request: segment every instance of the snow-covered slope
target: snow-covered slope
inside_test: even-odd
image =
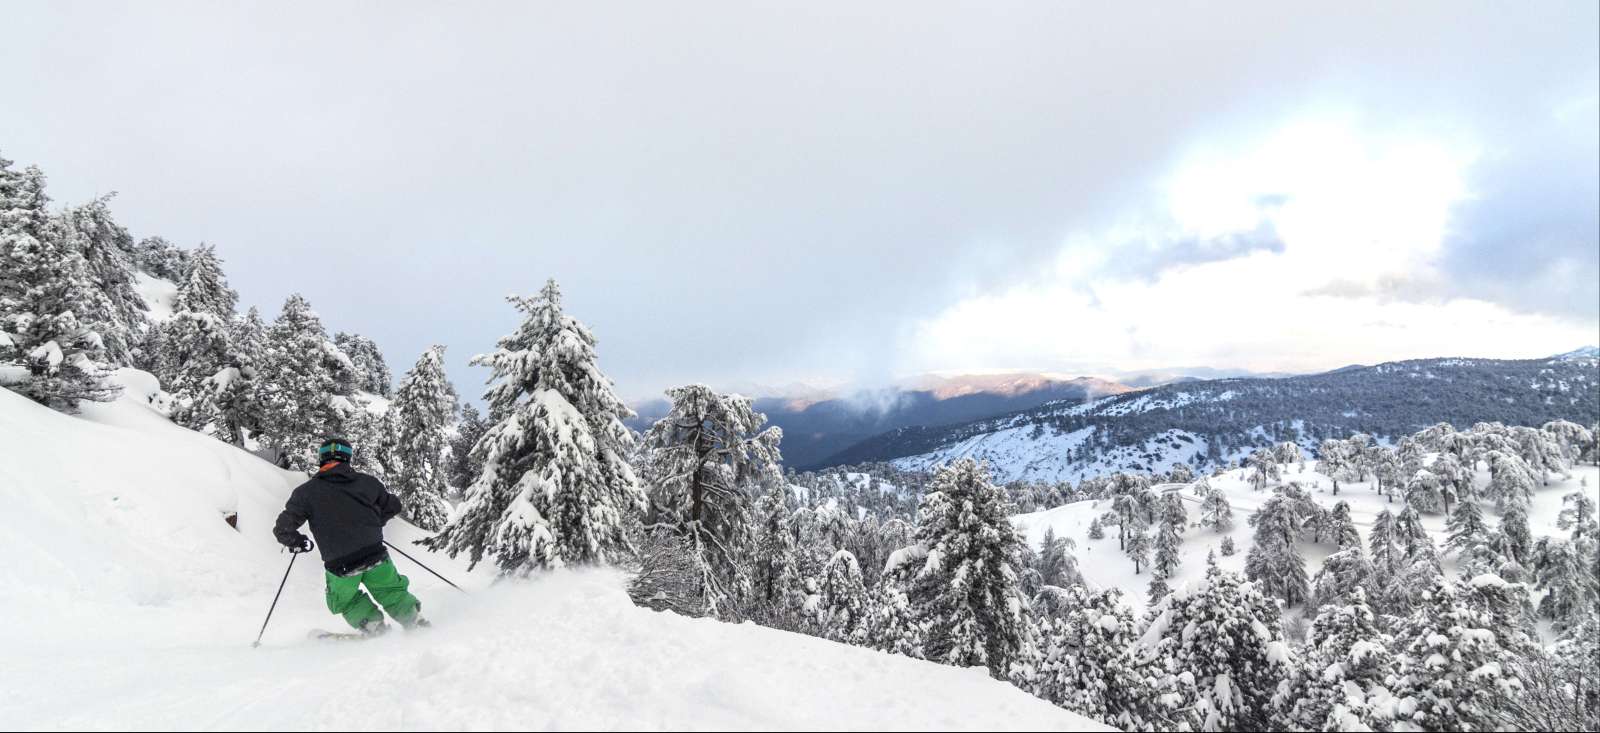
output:
[[[1138,610],[1147,604],[1146,585],[1150,579],[1148,566],[1135,576],[1133,563],[1119,550],[1116,526],[1106,526],[1104,539],[1088,539],[1088,528],[1093,519],[1111,510],[1111,499],[1078,502],[1042,511],[1013,516],[1013,522],[1037,548],[1047,528],[1076,542],[1079,568],[1086,580],[1103,588],[1122,588],[1129,603]],[[1233,511],[1233,528],[1224,534],[1193,525],[1182,535],[1181,564],[1170,588],[1203,578],[1208,551],[1216,550],[1220,567],[1242,573],[1247,552],[1252,544],[1252,531],[1247,518],[1272,496],[1271,486],[1258,492],[1250,486],[1242,469],[1206,479],[1212,488],[1225,492]],[[1372,482],[1340,482],[1340,494],[1331,494],[1331,479],[1317,472],[1316,461],[1306,461],[1304,474],[1293,464],[1284,465],[1284,481],[1296,481],[1307,487],[1316,501],[1331,509],[1338,501],[1347,501],[1364,544],[1368,539],[1374,518],[1386,508],[1397,514],[1405,508],[1398,498],[1392,504],[1374,490]],[[1538,487],[1528,514],[1532,535],[1568,535],[1555,527],[1565,494],[1579,490],[1600,494],[1600,469],[1592,465],[1576,465],[1569,480],[1553,475],[1549,486]],[[1308,576],[1314,576],[1333,549],[1329,544],[1300,543],[1299,549],[1306,560]],[[1423,523],[1441,552],[1447,536],[1443,514],[1422,514]],[[1200,498],[1186,488],[1177,492],[1184,500],[1191,525],[1200,521]],[[1236,552],[1231,556],[1222,556],[1219,544],[1226,536],[1232,536]],[[1483,502],[1484,514],[1492,527],[1500,520],[1491,503]],[[1455,572],[1456,557],[1444,556],[1442,564],[1447,574]],[[1476,480],[1481,484],[1488,479],[1481,471]]]
[[[82,416],[63,416],[0,389],[0,650],[0,723],[11,729],[237,729],[1098,729],[1103,728],[975,671],[946,667],[750,625],[733,625],[654,612],[631,605],[616,571],[559,572],[528,583],[491,584],[487,572],[467,573],[462,563],[409,547],[421,534],[407,524],[390,524],[389,538],[470,590],[459,594],[398,557],[435,628],[361,643],[309,642],[307,629],[339,627],[323,605],[322,570],[311,557],[297,560],[261,649],[250,647],[289,559],[274,544],[268,529],[288,491],[302,479],[245,453],[171,424],[145,404],[154,382],[139,372],[123,371],[127,392],[115,404],[85,405]],[[223,519],[237,511],[237,531]]]
[[[840,453],[838,462],[850,464],[889,461],[904,469],[922,469],[966,457],[987,461],[997,480],[1077,481],[1117,471],[1154,474],[1180,461],[1204,470],[1227,464],[1262,447],[1289,440],[1311,450],[1323,439],[1365,432],[1382,439],[1415,432],[1440,421],[1464,428],[1482,420],[1534,426],[1560,418],[1591,426],[1600,415],[1600,360],[1581,350],[1561,356],[1535,360],[1425,359],[1346,368],[1320,374],[1271,379],[1229,379],[1179,383],[1085,401],[1055,402],[1009,415],[957,425],[909,427],[879,434]]]

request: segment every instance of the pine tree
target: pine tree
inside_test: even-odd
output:
[[[1392,720],[1392,693],[1386,685],[1399,671],[1399,660],[1388,650],[1393,641],[1381,632],[1363,589],[1352,588],[1346,603],[1322,607],[1313,624],[1311,643],[1291,666],[1291,674],[1273,700],[1278,713],[1274,729],[1293,730],[1388,730]]]
[[[1511,505],[1504,510],[1498,529],[1505,539],[1505,545],[1509,557],[1512,561],[1525,565],[1530,561],[1533,541],[1528,522],[1526,508],[1520,505]]]
[[[1201,508],[1202,516],[1200,526],[1211,528],[1220,533],[1230,530],[1233,525],[1233,521],[1231,507],[1225,494],[1221,490],[1213,489],[1206,495]]]
[[[1586,537],[1594,537],[1596,529],[1596,513],[1594,499],[1585,491],[1575,491],[1563,496],[1563,508],[1558,516],[1557,527],[1562,530],[1571,530],[1573,541],[1578,541]]]
[[[337,350],[329,340],[319,317],[303,297],[295,293],[287,299],[280,315],[268,330],[260,370],[263,374],[262,396],[264,443],[276,452],[281,465],[294,470],[308,471],[316,462],[314,450],[324,436],[344,433],[344,414],[336,405],[335,356]]]
[[[1157,528],[1155,543],[1155,553],[1152,565],[1152,573],[1156,578],[1165,579],[1174,577],[1180,563],[1179,548],[1181,541],[1172,524],[1164,522]]]
[[[1405,563],[1427,562],[1437,566],[1438,562],[1436,549],[1423,523],[1420,515],[1414,506],[1407,504],[1395,520],[1396,537],[1403,549],[1403,558]]]
[[[93,312],[95,289],[82,253],[65,242],[61,228],[48,217],[43,174],[34,166],[20,172],[10,169],[11,161],[0,158],[0,374],[3,386],[42,404],[72,412],[80,400],[108,401],[116,398],[121,389],[111,381],[109,369],[104,365],[105,345],[97,325],[79,316]]]
[[[1269,449],[1260,449],[1246,459],[1246,465],[1249,470],[1249,480],[1252,488],[1258,491],[1264,489],[1267,483],[1281,479],[1281,471],[1275,452]]]
[[[1532,550],[1532,567],[1537,588],[1545,592],[1538,606],[1539,615],[1553,621],[1555,630],[1560,632],[1579,622],[1584,614],[1593,614],[1600,610],[1600,577],[1596,575],[1595,543],[1584,540],[1568,540],[1552,537],[1541,537]]]
[[[1352,594],[1360,588],[1374,587],[1372,566],[1361,547],[1357,544],[1339,551],[1327,557],[1311,582],[1311,595],[1308,608],[1315,610],[1331,604],[1336,605],[1352,603]]]
[[[1231,535],[1223,537],[1223,538],[1220,544],[1220,550],[1222,555],[1227,556],[1232,556],[1235,552],[1235,545]]]
[[[1029,603],[1019,588],[1017,560],[1024,541],[1006,517],[1004,494],[988,480],[987,471],[969,458],[939,468],[919,506],[915,540],[926,552],[910,597],[926,636],[923,646],[927,659],[958,666],[987,666],[992,676],[1003,679],[1011,662],[1019,658],[1029,645]]]
[[[1136,575],[1140,574],[1142,567],[1149,559],[1153,544],[1148,532],[1148,527],[1141,516],[1134,514],[1130,519],[1131,526],[1123,527],[1125,538],[1125,554],[1133,561]]]
[[[1083,582],[1078,570],[1076,559],[1070,551],[1074,543],[1068,538],[1055,536],[1053,527],[1047,527],[1041,545],[1038,562],[1041,585],[1064,587]]]
[[[231,367],[238,368],[240,362],[232,342],[234,309],[238,297],[227,285],[213,248],[202,245],[189,259],[189,269],[179,286],[172,316],[162,327],[162,343],[157,365],[157,375],[165,389],[175,397],[170,418],[186,427],[211,433],[229,442],[234,437],[226,426],[217,425],[221,417],[219,383],[230,378],[222,372]]]
[[[838,550],[824,567],[824,574],[814,606],[813,623],[819,636],[844,643],[856,645],[864,644],[866,637],[867,598],[857,558],[847,550]]]
[[[1402,566],[1404,555],[1404,548],[1397,533],[1395,516],[1385,509],[1375,517],[1369,540],[1370,555],[1374,571],[1374,583],[1377,588],[1386,588]]]
[[[1091,520],[1088,530],[1088,539],[1104,539],[1104,530],[1099,516]]]
[[[927,633],[909,596],[916,586],[916,576],[927,560],[926,548],[916,544],[892,552],[870,598],[866,628],[867,644],[873,648],[886,652],[919,659],[924,657],[923,646]]]
[[[1537,482],[1533,469],[1524,458],[1513,453],[1498,451],[1491,451],[1486,454],[1485,458],[1488,463],[1491,477],[1485,491],[1489,498],[1494,499],[1498,510],[1504,513],[1509,507],[1516,506],[1525,509],[1531,501]]]
[[[562,310],[559,289],[552,279],[536,297],[508,299],[525,317],[515,332],[500,339],[496,352],[472,360],[492,369],[491,385],[485,394],[493,424],[473,450],[484,469],[449,524],[427,544],[450,554],[468,553],[474,565],[485,556],[493,557],[502,574],[520,574],[561,565],[619,562],[635,552],[626,532],[627,523],[644,509],[645,497],[626,458],[632,447],[632,434],[621,422],[632,414],[597,367],[596,340],[587,328]]]
[[[772,481],[764,495],[756,502],[754,536],[750,563],[756,616],[762,624],[778,628],[792,629],[805,597],[799,571],[794,535],[790,526],[789,488],[783,481]]]
[[[116,223],[109,209],[109,202],[114,194],[108,194],[86,204],[65,210],[56,218],[57,228],[67,247],[82,255],[88,287],[85,297],[85,311],[74,313],[79,321],[92,325],[101,338],[104,358],[108,364],[125,366],[134,364],[134,346],[141,338],[148,321],[147,306],[135,288],[132,255],[135,245],[127,230]]]
[[[1309,598],[1310,590],[1303,557],[1299,553],[1296,542],[1304,519],[1303,508],[1288,492],[1279,491],[1249,518],[1249,523],[1254,529],[1253,544],[1247,554],[1245,566],[1246,577],[1259,584],[1264,593],[1281,599],[1289,606],[1301,605]]]
[[[247,446],[247,437],[259,434],[266,419],[262,366],[266,350],[266,327],[255,307],[251,307],[244,316],[234,318],[230,326],[230,360],[227,367],[212,377],[210,396],[213,402],[214,436],[225,442],[243,447]]]
[[[334,343],[350,360],[355,377],[354,388],[373,394],[389,398],[392,388],[392,375],[377,344],[369,338],[356,334],[340,332],[334,336]]]
[[[456,392],[446,376],[443,360],[444,345],[434,345],[421,355],[413,368],[402,379],[389,408],[393,444],[389,464],[392,470],[390,486],[405,507],[404,517],[420,528],[432,531],[442,529],[449,517],[449,505],[443,496],[447,486],[446,452],[449,437],[447,431],[454,419],[458,402]]]
[[[644,444],[649,457],[645,473],[651,489],[650,527],[685,537],[701,570],[701,598],[706,614],[721,618],[738,618],[740,607],[750,596],[749,573],[741,561],[751,540],[750,505],[752,491],[766,481],[781,481],[779,445],[782,435],[778,428],[764,428],[765,416],[753,409],[748,399],[737,395],[720,395],[704,385],[692,385],[668,390],[672,410],[646,433]]]
[[[1138,716],[1141,675],[1133,658],[1125,652],[1136,640],[1134,621],[1116,588],[1093,593],[1079,585],[1054,592],[1056,615],[1040,624],[1040,659],[1028,690],[1037,696],[1095,720],[1132,729],[1147,727],[1147,721]]]
[[[482,469],[481,459],[473,454],[473,448],[487,431],[489,427],[476,407],[470,402],[463,406],[455,431],[450,440],[449,484],[458,495],[475,482]]]
[[[1446,542],[1446,551],[1453,551],[1463,556],[1477,546],[1486,542],[1489,532],[1480,508],[1476,501],[1467,500],[1459,503],[1447,523],[1448,538]]]
[[[1362,547],[1362,542],[1359,532],[1350,515],[1350,508],[1347,502],[1341,501],[1336,503],[1328,519],[1328,534],[1340,550]]]
[[[1457,595],[1457,589],[1440,578],[1422,594],[1422,601],[1401,626],[1396,635],[1405,652],[1393,692],[1400,698],[1405,723],[1423,730],[1498,730],[1493,704],[1499,685],[1515,682],[1506,676],[1513,659],[1499,644],[1491,621],[1462,602]]]
[[[1323,440],[1318,449],[1319,460],[1318,470],[1332,480],[1332,493],[1336,496],[1339,492],[1339,480],[1351,471],[1351,458],[1348,444],[1344,441],[1333,438]]]
[[[1267,730],[1272,711],[1272,696],[1286,672],[1283,663],[1289,657],[1280,625],[1278,604],[1232,572],[1217,570],[1208,573],[1206,580],[1170,594],[1159,604],[1136,653],[1152,667],[1153,689],[1142,693],[1161,707],[1161,716],[1169,719],[1172,727],[1186,726],[1190,730]]]

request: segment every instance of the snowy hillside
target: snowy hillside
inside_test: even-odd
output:
[[[1075,542],[1079,568],[1086,580],[1102,588],[1122,588],[1129,603],[1137,609],[1145,608],[1149,568],[1135,576],[1133,563],[1119,550],[1116,527],[1107,527],[1103,539],[1090,539],[1087,531],[1093,519],[1111,510],[1111,499],[1084,501],[1013,517],[1013,522],[1036,547],[1048,529]],[[1243,468],[1205,479],[1213,490],[1224,492],[1233,511],[1233,528],[1223,533],[1193,525],[1182,535],[1181,566],[1169,585],[1174,588],[1205,577],[1207,552],[1217,550],[1219,567],[1242,573],[1253,536],[1247,518],[1272,496],[1271,486],[1259,491],[1250,486]],[[1405,506],[1397,496],[1392,504],[1374,490],[1372,482],[1341,482],[1338,496],[1331,494],[1331,480],[1317,470],[1317,462],[1307,460],[1303,474],[1292,464],[1286,465],[1283,480],[1298,482],[1310,489],[1315,500],[1329,509],[1340,500],[1349,503],[1353,522],[1364,539],[1370,535],[1374,517],[1385,509],[1398,514]],[[1578,490],[1600,495],[1600,469],[1593,465],[1573,466],[1571,479],[1552,476],[1549,486],[1538,487],[1527,514],[1533,536],[1568,535],[1555,526],[1564,495]],[[1306,561],[1307,575],[1314,576],[1333,549],[1330,545],[1301,542],[1299,548]],[[1200,520],[1200,499],[1187,486],[1163,485],[1183,498],[1191,526]],[[1444,548],[1446,516],[1439,514],[1422,514],[1422,522],[1437,547]],[[1223,556],[1220,549],[1224,537],[1231,537],[1236,551],[1230,556]],[[1458,559],[1447,555],[1441,562],[1447,575],[1454,573]],[[1485,515],[1498,520],[1493,508],[1485,505]],[[1487,473],[1480,471],[1476,481],[1487,482]]]
[[[84,404],[82,416],[67,416],[0,389],[0,503],[0,607],[7,609],[0,630],[0,721],[13,728],[236,729],[1028,729],[1083,730],[1103,727],[990,678],[983,670],[940,666],[748,624],[734,625],[643,610],[629,602],[616,571],[557,572],[532,582],[489,585],[487,573],[468,574],[461,563],[418,550],[408,550],[472,590],[460,595],[398,557],[436,627],[361,643],[309,642],[308,629],[339,627],[323,606],[322,569],[309,557],[296,562],[261,649],[249,648],[288,560],[270,537],[269,526],[299,476],[173,423],[146,406],[153,379],[125,369],[118,376],[127,389],[116,403]],[[421,533],[396,521],[388,534],[404,548]]]
[[[1006,416],[954,426],[905,428],[876,436],[839,455],[839,463],[892,461],[902,469],[925,469],[967,456],[988,462],[997,480],[1075,481],[1119,471],[1155,474],[1181,462],[1203,469],[1227,465],[1259,447],[1292,440],[1311,450],[1324,438],[1366,433],[1383,439],[1409,433],[1440,421],[1464,427],[1484,420],[1531,426],[1560,418],[1590,425],[1600,418],[1600,360],[1581,350],[1560,356],[1537,360],[1429,359],[1347,368],[1322,374],[1272,379],[1233,379],[1180,383],[1088,401],[1058,402]]]

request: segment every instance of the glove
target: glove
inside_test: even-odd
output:
[[[311,540],[303,535],[297,535],[297,539],[292,543],[286,545],[290,552],[296,554],[308,552],[315,548]]]

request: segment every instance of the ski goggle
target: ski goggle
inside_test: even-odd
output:
[[[327,457],[334,454],[353,455],[353,447],[344,443],[332,442],[321,445],[318,449],[318,453],[319,457]]]

